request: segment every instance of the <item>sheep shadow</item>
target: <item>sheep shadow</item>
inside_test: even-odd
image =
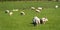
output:
[[[33,26],[37,26],[37,24],[35,23],[29,23],[33,25]]]

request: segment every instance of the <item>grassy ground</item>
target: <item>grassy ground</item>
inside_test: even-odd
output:
[[[29,2],[17,1],[12,2],[14,1],[7,1],[5,2],[0,2],[0,30],[60,30],[60,7],[56,9],[54,8],[56,4],[60,6],[60,2],[35,2],[27,1]],[[32,20],[32,19],[34,16],[39,16],[37,17],[41,18],[45,16],[50,20],[45,24],[42,24],[38,26],[35,27],[31,24]],[[32,6],[33,6],[37,8],[38,6],[42,6],[44,9],[40,12],[42,13],[37,13],[29,8]],[[14,15],[10,16],[9,15],[5,13],[5,10],[9,9],[7,10],[12,10],[13,8],[18,9],[20,10],[18,12],[13,12],[13,14]],[[20,13],[20,11],[22,11],[23,9],[26,14],[25,16],[21,16]]]

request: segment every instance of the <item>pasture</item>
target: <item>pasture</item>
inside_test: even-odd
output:
[[[32,1],[24,1],[26,2],[22,1],[5,1],[7,2],[3,1],[5,2],[0,2],[0,30],[60,30],[60,2],[48,2],[47,1],[45,2],[40,1],[42,2],[37,1],[39,2],[34,1],[36,2]],[[32,18],[35,16],[39,16],[37,17],[41,18],[45,16],[48,18],[48,22],[45,24],[41,24],[37,26],[34,27],[31,23],[32,23]],[[30,7],[32,6],[36,7],[36,8],[40,6],[44,8],[43,9],[41,12],[42,13],[38,13],[33,10],[32,11]],[[14,15],[10,16],[6,13],[5,14],[5,10],[12,10],[13,9],[19,9],[19,11],[17,12],[13,12],[13,14]],[[20,16],[20,11],[22,11],[22,10],[27,14],[23,16],[21,14]],[[59,5],[59,9],[58,7],[56,10],[55,5]]]

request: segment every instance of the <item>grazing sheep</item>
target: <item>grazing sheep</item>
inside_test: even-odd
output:
[[[43,17],[42,20],[44,24],[49,20],[45,17]]]
[[[35,27],[37,25],[40,24],[40,20],[36,15],[33,19],[33,23]]]
[[[11,16],[13,13],[14,12],[10,12],[9,15]]]
[[[43,7],[38,7],[38,11],[39,9],[41,12],[42,8]]]
[[[32,10],[36,9],[34,8],[36,7],[31,7]]]
[[[26,14],[22,11],[21,10],[21,15],[25,15]]]
[[[7,10],[6,9],[5,13],[9,13],[11,11]]]
[[[14,9],[11,11],[18,11],[18,9]]]
[[[56,5],[55,8],[58,8],[58,5]]]
[[[39,12],[41,11],[37,9],[36,8],[36,12],[40,13]]]

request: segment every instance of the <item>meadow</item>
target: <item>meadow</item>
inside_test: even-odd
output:
[[[50,2],[44,1],[46,2],[42,1],[37,1],[39,2],[35,1],[3,1],[5,2],[0,2],[0,30],[60,30],[60,2],[52,2],[48,1]],[[39,16],[37,17],[41,18],[45,16],[48,18],[48,22],[45,23],[47,24],[39,24],[39,25],[34,27],[32,23],[31,25],[32,21],[32,20],[34,16]],[[14,15],[10,16],[6,13],[5,14],[5,10],[12,10],[13,9],[19,9],[19,11],[17,12],[13,12],[13,14]],[[43,10],[39,13],[38,13],[33,10],[31,10],[32,5],[33,6],[36,7],[36,8],[41,6],[42,8],[43,6]],[[23,11],[27,14],[23,16],[21,15],[20,15],[20,11]],[[58,7],[56,10],[55,5],[59,5],[59,9]]]

